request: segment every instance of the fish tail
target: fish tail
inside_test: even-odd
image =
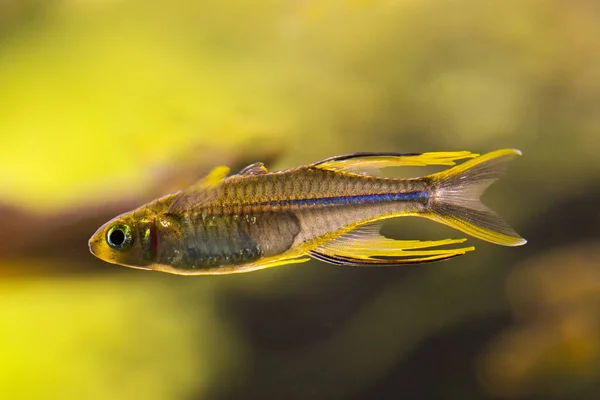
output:
[[[479,198],[489,186],[503,175],[510,161],[521,154],[520,150],[510,149],[502,149],[482,155],[452,168],[426,177],[433,183],[434,190],[429,211],[424,216],[435,221],[443,223],[477,238],[501,245],[508,246],[521,246],[527,241],[518,234],[497,214],[482,203]]]

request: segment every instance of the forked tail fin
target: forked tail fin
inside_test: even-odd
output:
[[[431,204],[431,211],[423,216],[450,226],[480,239],[504,246],[517,246],[525,244],[526,240],[518,235],[501,217],[482,203],[479,198],[489,186],[503,175],[508,166],[509,161],[522,154],[519,150],[511,149],[504,149],[488,153],[447,170],[428,176],[427,179],[431,179],[435,190]]]

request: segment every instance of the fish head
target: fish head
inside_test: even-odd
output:
[[[116,217],[106,223],[99,228],[89,240],[89,249],[93,255],[106,262],[141,269],[148,269],[152,262],[145,256],[142,243],[144,237],[143,220],[135,216],[136,212],[133,211]]]

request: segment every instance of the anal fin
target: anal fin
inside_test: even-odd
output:
[[[406,240],[397,240],[386,238],[379,234],[380,223],[373,223],[358,228],[316,248],[310,251],[309,255],[319,260],[337,265],[352,266],[386,266],[440,261],[462,255],[469,251],[473,251],[475,247],[444,248],[439,247],[466,242],[466,239],[448,239],[432,241]]]

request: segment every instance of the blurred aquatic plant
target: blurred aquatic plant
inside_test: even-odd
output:
[[[511,398],[532,395],[549,395],[553,397],[575,391],[586,397],[596,393],[597,378],[600,373],[600,300],[600,242],[592,241],[555,250],[524,262],[509,276],[508,291],[516,322],[515,326],[502,333],[489,346],[483,357],[482,380],[493,394]]]
[[[0,212],[1,299],[0,304],[0,397],[170,398],[298,398],[330,396],[395,397],[422,398],[426,387],[439,398],[529,397],[598,398],[597,300],[594,269],[579,254],[595,255],[590,238],[598,236],[597,197],[588,193],[599,177],[600,12],[596,1],[526,0],[521,2],[458,0],[219,1],[67,0],[0,0]],[[501,189],[491,188],[490,201],[531,240],[525,249],[512,256],[481,246],[478,259],[416,269],[362,271],[325,267],[315,263],[215,281],[161,277],[95,263],[85,246],[90,234],[105,218],[187,182],[213,165],[266,161],[270,169],[306,163],[334,154],[356,151],[484,151],[507,146],[520,148],[526,155]],[[477,369],[466,360],[462,371],[454,363],[466,347],[474,355],[485,338],[474,327],[483,326],[497,336],[481,358],[483,388],[469,382]],[[434,232],[432,226],[416,227],[403,223],[389,229],[397,235]],[[510,274],[510,297],[517,324],[509,327],[502,317],[509,312],[504,284]],[[438,341],[429,360],[422,351],[436,337],[446,339],[452,331],[464,341]],[[571,244],[539,262],[524,257],[537,257],[569,240]],[[275,143],[276,164],[271,165],[264,143]],[[581,196],[586,200],[557,208],[558,203]],[[34,270],[44,273],[44,279],[25,276]],[[443,358],[449,370],[432,368]],[[71,277],[76,271],[105,271]],[[186,164],[184,152],[200,164]]]
[[[220,322],[213,305],[214,285],[201,283],[202,290],[194,290],[194,298],[183,302],[181,296],[174,296],[173,284],[181,288],[180,282],[164,282],[131,275],[127,277],[94,279],[83,278],[2,282],[1,286],[2,296],[0,303],[0,353],[3,361],[0,365],[0,392],[4,397],[24,399],[34,398],[55,399],[73,398],[100,399],[126,399],[137,398],[154,399],[202,397],[210,389],[214,388],[217,377],[225,372],[233,354],[239,359],[241,354],[232,335]]]

